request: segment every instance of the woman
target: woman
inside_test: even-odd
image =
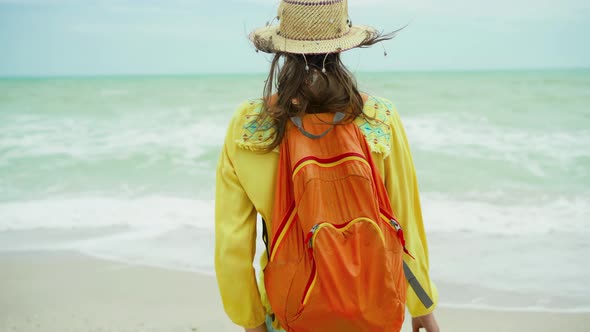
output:
[[[308,114],[343,113],[341,123],[335,125],[354,123],[360,130],[369,148],[374,166],[383,181],[387,195],[406,235],[407,248],[413,257],[403,257],[408,269],[413,271],[407,291],[406,304],[411,314],[414,331],[424,328],[429,332],[439,331],[433,312],[439,296],[430,279],[426,236],[424,232],[418,190],[413,163],[405,133],[397,113],[390,101],[383,98],[361,94],[352,75],[341,62],[340,52],[357,47],[365,47],[393,37],[393,34],[382,35],[370,27],[353,25],[348,16],[348,5],[346,0],[321,1],[317,0],[282,0],[277,17],[279,26],[268,25],[253,32],[250,37],[257,50],[275,54],[262,99],[248,100],[241,105],[231,120],[217,169],[216,208],[216,273],[225,310],[232,321],[250,331],[280,331],[280,322],[276,319],[266,293],[263,278],[257,283],[252,263],[255,253],[257,214],[263,218],[265,229],[272,229],[274,200],[278,193],[276,187],[281,144],[290,131],[297,127],[291,122]],[[261,264],[263,271],[267,266],[269,256],[263,254]],[[351,327],[349,331],[359,331]]]

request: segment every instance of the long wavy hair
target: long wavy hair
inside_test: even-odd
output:
[[[275,133],[273,140],[263,151],[268,152],[274,150],[283,140],[289,119],[294,116],[302,116],[306,114],[342,112],[346,115],[342,123],[347,123],[354,120],[358,116],[363,115],[363,99],[358,89],[354,76],[346,67],[341,60],[340,53],[319,54],[307,55],[287,53],[275,53],[264,88],[263,97],[263,110],[260,114],[258,120],[261,123],[270,119],[274,125]],[[384,40],[389,40],[395,36],[396,31],[389,34],[380,33],[367,38],[359,47],[367,47]],[[259,49],[264,45],[255,45]]]

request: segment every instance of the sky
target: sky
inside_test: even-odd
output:
[[[262,73],[267,71],[270,56],[256,52],[247,38],[248,32],[265,24],[276,15],[279,0],[4,0],[0,0],[0,76],[67,76],[90,75],[250,73]],[[355,71],[436,70],[472,70],[570,68],[590,68],[590,1],[586,0],[376,0],[349,0],[349,15],[354,23],[374,26],[380,30],[391,31],[410,23],[408,27],[393,40],[383,43],[388,54],[385,58],[382,46],[345,52],[345,63]]]

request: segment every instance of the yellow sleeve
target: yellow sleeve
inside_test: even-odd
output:
[[[398,113],[389,101],[388,105],[391,109],[390,123],[392,131],[391,136],[391,153],[384,162],[385,183],[388,194],[391,201],[393,210],[403,228],[407,249],[415,259],[404,254],[404,259],[434,304],[430,308],[426,308],[417,296],[413,289],[408,284],[406,303],[412,317],[423,316],[433,311],[438,302],[438,292],[429,275],[428,245],[423,223],[418,185],[413,161],[406,135]]]
[[[253,205],[243,188],[237,176],[233,161],[237,147],[235,142],[236,134],[240,132],[240,121],[242,113],[239,109],[230,124],[218,164],[216,177],[215,214],[215,267],[218,284],[225,311],[231,320],[236,324],[246,328],[257,327],[265,322],[265,311],[261,302],[254,269],[252,263],[255,256],[256,228],[256,221],[257,213]],[[243,104],[241,109],[247,106]]]

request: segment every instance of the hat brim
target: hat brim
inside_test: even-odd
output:
[[[367,40],[375,36],[377,32],[373,27],[360,25],[353,25],[346,34],[338,38],[326,40],[308,41],[310,40],[298,40],[286,38],[279,34],[279,25],[268,26],[257,29],[252,32],[249,37],[254,44],[256,48],[264,52],[271,53],[282,52],[300,54],[313,54],[336,53],[352,49],[358,46]]]

